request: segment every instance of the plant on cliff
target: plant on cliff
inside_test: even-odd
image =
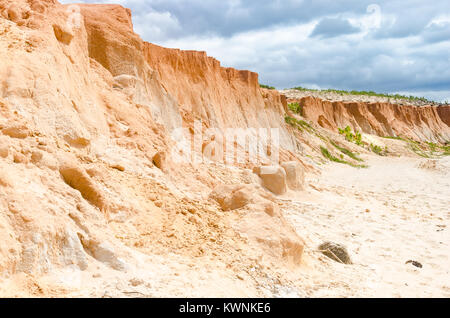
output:
[[[273,90],[277,89],[276,88],[272,86],[261,84],[260,83],[260,87],[263,88]]]
[[[443,155],[448,156],[450,156],[450,145],[444,145],[446,146],[441,146],[441,148],[444,152]]]
[[[327,148],[326,148],[322,146],[320,147],[322,155],[327,159],[333,162],[341,163],[342,164],[346,164],[351,166],[355,168],[366,168],[369,166],[365,165],[357,165],[347,161],[343,160],[342,161],[343,155],[340,159],[332,155]]]
[[[390,136],[386,136],[382,138],[396,140],[406,141],[401,137]]]
[[[383,155],[383,151],[382,147],[379,146],[371,143],[370,146],[370,150],[371,148],[372,152],[376,153],[376,154],[381,156]]]
[[[444,145],[438,144],[431,142],[419,142],[408,138],[387,136],[386,139],[398,140],[407,143],[408,149],[412,151],[416,154],[422,157],[427,158],[433,158],[433,157],[437,158],[441,156],[450,156],[450,146],[446,144]]]
[[[344,154],[353,159],[357,161],[362,162],[364,161],[355,154],[349,150],[336,144],[334,141],[330,140],[330,142],[333,146]]]
[[[437,151],[438,149],[438,145],[434,143],[431,142],[427,142],[427,143],[429,147],[431,152],[433,153]]]
[[[410,149],[415,153],[420,156],[426,158],[430,158],[430,155],[428,154],[421,148],[420,143],[419,143],[415,141],[410,140],[408,141]]]
[[[297,102],[293,103],[291,103],[288,105],[289,109],[295,113],[301,115],[302,117],[303,111],[302,106]]]
[[[346,162],[334,156],[330,153],[328,149],[322,146],[321,147],[321,151],[323,156],[329,160],[335,162],[340,163],[344,163]]]
[[[362,140],[362,136],[360,132],[358,131],[352,132],[352,129],[348,126],[344,129],[339,128],[339,134],[344,135],[347,141],[354,143],[360,146],[364,145],[363,144]]]
[[[290,125],[295,126],[296,124],[296,119],[292,117],[286,115],[285,118],[285,122]]]
[[[450,146],[448,145],[440,145],[432,142],[428,142],[425,144],[427,144],[430,150],[432,155],[442,156],[446,156],[450,155]]]
[[[296,128],[297,128],[301,131],[305,130],[305,129],[309,132],[314,133],[314,128],[307,122],[303,120],[299,120],[290,116],[286,115],[285,118],[286,123]]]

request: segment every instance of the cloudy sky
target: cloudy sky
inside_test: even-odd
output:
[[[446,0],[425,1],[420,0],[253,0],[138,0],[70,1],[64,0],[63,3],[81,2],[90,3],[117,3],[132,9],[135,30],[144,40],[164,46],[184,49],[205,50],[208,54],[220,60],[224,66],[253,70],[260,74],[260,82],[280,88],[299,86],[315,88],[332,88],[410,94],[441,101],[450,100],[450,2]]]

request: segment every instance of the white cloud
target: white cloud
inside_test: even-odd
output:
[[[173,16],[170,12],[162,12],[150,11],[133,17],[133,22],[135,26],[135,32],[139,34],[144,38],[150,37],[156,41],[165,39],[171,34],[175,32],[179,32],[181,30],[181,26],[177,18]]]

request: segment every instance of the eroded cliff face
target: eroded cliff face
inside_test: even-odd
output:
[[[306,162],[301,143],[284,119],[287,108],[286,98],[275,91],[260,89],[256,73],[221,67],[219,62],[203,53],[163,48],[144,42],[133,30],[130,10],[117,5],[62,5],[53,0],[0,1],[0,242],[0,295],[15,296],[105,296],[104,291],[109,290],[120,296],[129,296],[130,290],[154,296],[230,296],[230,290],[237,296],[272,296],[272,287],[289,278],[298,279],[305,243],[284,216],[282,201],[262,187],[253,171],[238,166],[228,167],[219,162],[175,163],[170,158],[171,149],[178,142],[172,133],[180,128],[189,140],[196,131],[195,121],[201,121],[200,129],[215,128],[221,131],[231,128],[278,128],[280,136],[280,161]],[[385,104],[378,113],[357,108],[350,112],[343,105],[334,111],[322,103],[304,100],[307,117],[334,129],[348,122],[381,134],[396,131],[396,117],[423,130],[423,136],[433,135],[440,125],[435,111],[400,111]],[[305,134],[300,141],[308,142],[311,149],[319,146]],[[448,119],[448,113],[440,110],[439,117]],[[410,129],[403,123],[398,133]],[[202,147],[212,140],[201,140]],[[252,168],[250,163],[244,162],[243,167]]]
[[[202,52],[168,49],[144,42],[133,33],[129,11],[120,7],[87,5],[80,8],[85,20],[89,45],[89,56],[106,68],[113,75],[117,85],[130,89],[131,98],[137,104],[150,107],[154,119],[163,124],[168,132],[183,125],[192,129],[194,121],[202,121],[203,129],[212,128],[223,130],[230,128],[280,128],[281,153],[286,159],[293,158],[292,153],[298,150],[298,144],[288,131],[283,123],[283,117],[287,108],[286,98],[275,91],[265,90],[259,87],[258,74],[248,71],[243,71],[221,67],[220,62]],[[116,21],[121,22],[118,28]]]
[[[248,71],[239,71],[232,68],[222,68],[219,61],[207,56],[205,52],[185,51],[164,48],[145,42],[145,57],[151,67],[157,71],[164,88],[174,96],[182,109],[187,112],[191,113],[196,117],[218,127],[281,127],[279,120],[286,110],[286,103],[285,98],[275,91],[263,90],[259,88],[258,74]]]
[[[386,103],[344,102],[341,101],[337,102],[328,101],[315,97],[305,97],[300,99],[291,98],[288,102],[298,102],[302,107],[304,117],[312,121],[329,130],[336,131],[340,128],[348,126],[368,134],[372,134],[384,137],[396,137],[398,136],[410,138],[414,140],[444,143],[450,141],[450,129],[449,120],[450,106],[423,106],[401,105]]]
[[[226,296],[226,290],[236,290],[242,296],[259,294],[255,287],[236,280],[236,273],[275,263],[277,268],[296,268],[300,265],[304,242],[280,212],[276,199],[255,182],[252,171],[226,167],[220,163],[173,163],[170,158],[171,148],[178,142],[171,133],[182,127],[188,138],[192,137],[195,120],[202,120],[202,128],[280,128],[282,157],[295,160],[297,143],[283,121],[287,103],[278,93],[260,90],[256,73],[222,68],[217,61],[203,53],[164,49],[144,42],[133,32],[130,11],[118,5],[61,5],[54,0],[0,1],[0,240],[0,294],[5,295],[35,295],[60,296],[72,293],[83,296],[86,290],[102,290],[112,279],[137,286],[136,277],[151,282],[156,295],[179,295],[184,286],[165,286],[182,272],[192,277],[203,275],[219,280],[226,288],[198,287],[198,295]],[[209,195],[221,184],[234,184],[245,199],[234,211],[224,211]],[[275,275],[271,268],[267,280]]]
[[[450,105],[446,105],[437,108],[437,111],[442,121],[449,126],[450,126]]]

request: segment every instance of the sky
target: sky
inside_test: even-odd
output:
[[[350,90],[370,90],[382,93],[399,93],[408,95],[423,96],[436,101],[450,101],[450,0],[379,0],[227,0],[135,0],[73,1],[63,0],[62,3],[116,3],[132,9],[134,30],[146,41],[167,47],[204,51],[221,61],[223,66],[252,70],[259,73],[261,83],[281,89],[299,86],[311,88],[330,88]]]

